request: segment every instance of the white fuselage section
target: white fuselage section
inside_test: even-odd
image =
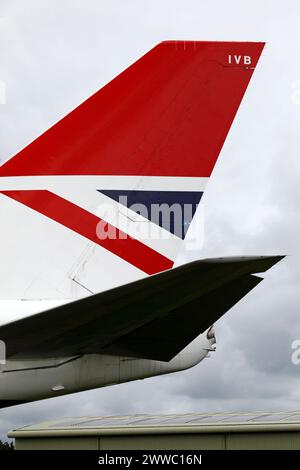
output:
[[[213,348],[215,338],[207,338],[207,334],[203,333],[199,336],[169,362],[131,358],[129,357],[104,355],[100,354],[91,354],[79,356],[37,360],[7,360],[5,364],[0,364],[0,400],[25,401],[32,401],[106,386],[178,371],[190,368],[204,359]],[[49,301],[46,306],[44,302],[36,302],[33,306],[26,302],[28,310],[43,311],[42,304],[49,309]],[[10,321],[29,315],[23,311],[10,316]],[[1,324],[8,323],[7,316],[0,317]]]

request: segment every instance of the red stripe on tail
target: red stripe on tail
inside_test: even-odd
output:
[[[172,268],[174,262],[154,250],[91,213],[72,203],[46,190],[19,190],[14,191],[1,191],[1,193],[17,201],[72,230],[106,249],[149,275],[154,274]],[[96,231],[97,227],[100,222],[102,222],[106,232],[111,233],[115,238],[106,238],[102,239],[98,238]]]

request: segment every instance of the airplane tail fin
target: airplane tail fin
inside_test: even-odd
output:
[[[14,258],[19,272],[22,262],[22,275],[11,289],[7,285],[7,269],[0,273],[2,289],[23,298],[50,297],[70,297],[111,287],[171,268],[198,205],[262,51],[265,43],[231,42],[166,41],[158,45],[0,167],[0,211],[5,211],[6,229],[14,255],[3,253],[9,265]],[[18,256],[15,251],[20,245],[20,237],[28,239],[29,249]],[[55,267],[51,276],[48,269],[51,265]],[[22,225],[22,231],[14,230]]]

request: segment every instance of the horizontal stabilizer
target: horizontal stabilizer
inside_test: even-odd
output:
[[[81,354],[96,353],[129,356],[157,360],[168,361],[178,353],[198,335],[204,331],[262,280],[250,274],[264,272],[283,258],[282,256],[206,259],[193,262],[162,273],[31,316],[0,327],[0,337],[6,344],[8,358],[65,357]]]

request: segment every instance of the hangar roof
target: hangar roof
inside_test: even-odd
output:
[[[130,434],[175,433],[214,432],[251,432],[271,430],[300,430],[300,410],[296,411],[266,412],[233,412],[211,413],[166,414],[143,414],[116,416],[72,417],[59,419],[23,427],[9,433],[9,437],[17,437],[67,435],[87,435]]]

